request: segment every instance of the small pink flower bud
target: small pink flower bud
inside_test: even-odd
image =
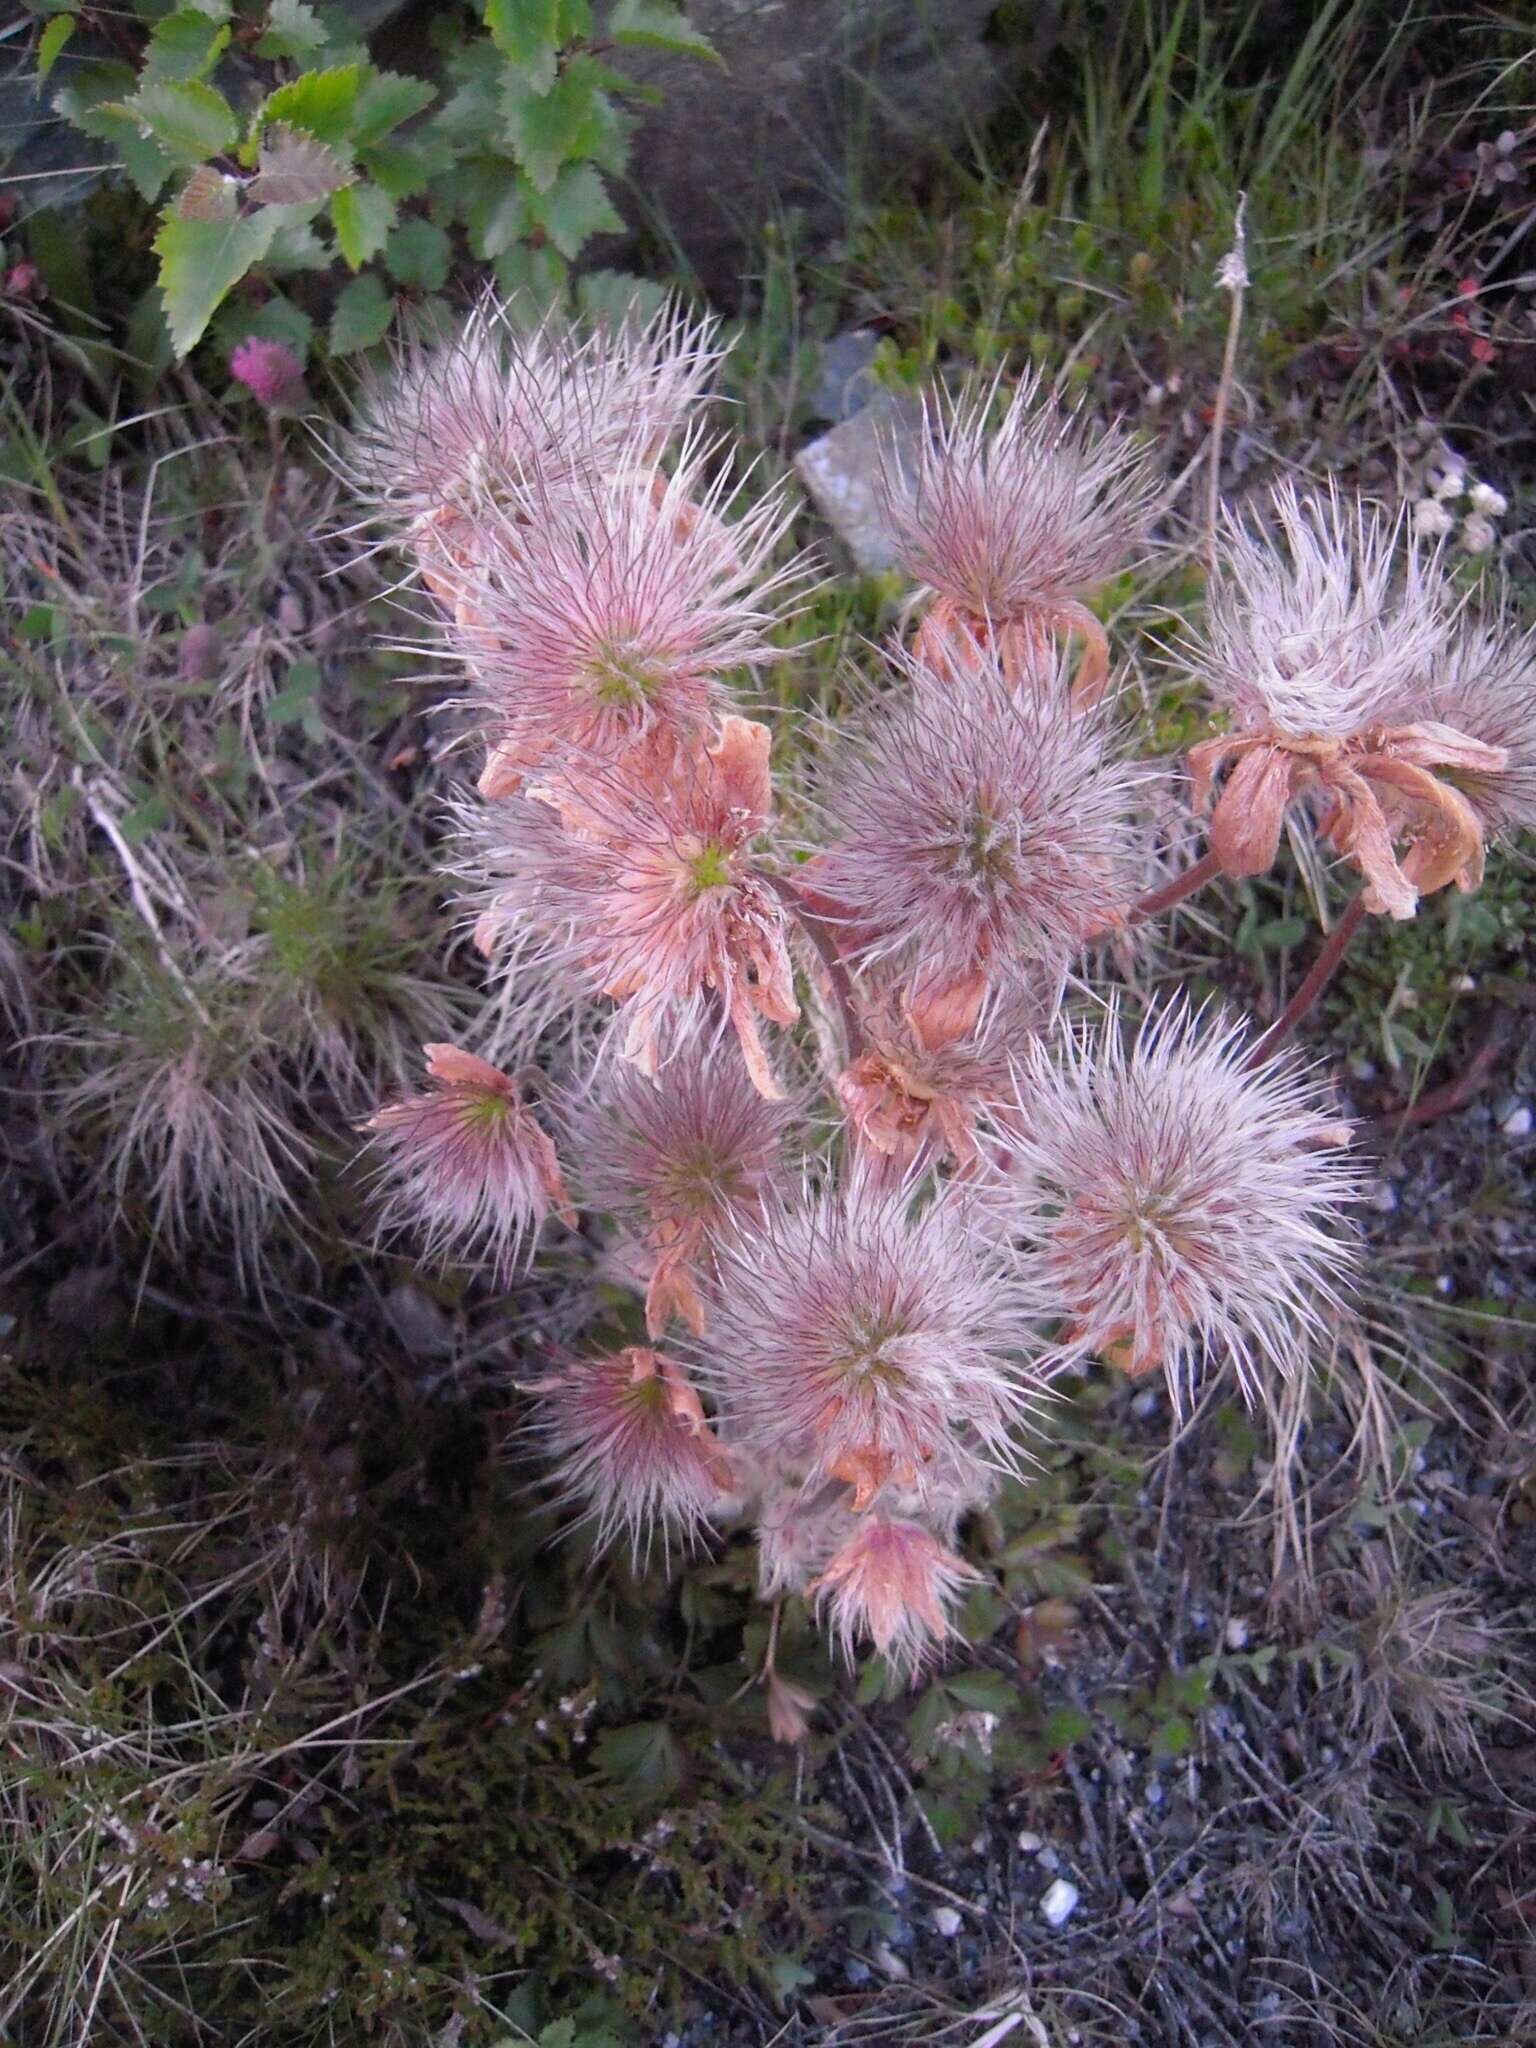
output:
[[[285,344],[250,335],[235,348],[230,359],[230,371],[236,381],[244,385],[263,406],[273,413],[292,413],[301,409],[307,396],[302,365]]]

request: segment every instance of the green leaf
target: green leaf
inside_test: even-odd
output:
[[[485,22],[494,46],[520,67],[531,90],[546,93],[556,77],[560,0],[485,0]]]
[[[39,83],[46,80],[58,58],[73,36],[76,24],[72,15],[60,14],[53,17],[44,28],[38,42],[36,62]]]
[[[398,284],[406,288],[435,292],[446,282],[451,253],[449,239],[443,229],[428,220],[416,218],[403,221],[390,236],[385,254],[386,265]]]
[[[590,0],[561,0],[557,41],[561,46],[591,38],[593,24]]]
[[[502,160],[485,160],[463,166],[462,210],[471,253],[480,261],[491,261],[516,244],[526,233],[530,223],[528,200],[533,190],[527,180]]]
[[[394,317],[395,301],[376,272],[369,272],[348,282],[338,296],[329,329],[329,348],[334,355],[345,355],[373,346],[387,333]]]
[[[674,52],[707,57],[724,65],[709,38],[691,24],[680,10],[662,0],[619,0],[608,22],[608,33],[616,44],[655,47]]]
[[[256,44],[256,55],[267,60],[301,60],[311,58],[327,47],[328,34],[315,9],[305,0],[274,0],[269,11],[266,30]]]
[[[77,69],[71,84],[54,95],[55,112],[83,132],[113,145],[141,198],[154,202],[174,168],[172,157],[144,131],[122,103],[107,96],[114,91],[134,90],[135,78],[127,68],[114,65],[94,65]]]
[[[215,88],[201,81],[167,81],[146,84],[122,110],[144,127],[173,162],[191,166],[232,149],[238,134],[238,119],[226,99]]]
[[[646,1722],[607,1731],[599,1737],[593,1748],[594,1762],[608,1775],[620,1781],[631,1798],[645,1801],[666,1799],[676,1792],[682,1780],[684,1758],[681,1747],[664,1722]]]
[[[166,15],[156,23],[146,51],[141,78],[143,84],[199,81],[208,73],[230,41],[231,30],[188,5]]]
[[[591,163],[565,165],[547,193],[530,195],[530,210],[536,223],[543,226],[551,241],[563,256],[573,260],[595,234],[623,232],[624,222],[613,203],[600,173]]]
[[[334,194],[330,210],[340,250],[354,272],[382,249],[395,222],[396,212],[395,202],[376,185],[356,184]]]
[[[266,259],[266,267],[275,272],[317,272],[331,269],[336,259],[336,251],[320,239],[313,226],[308,221],[296,221],[274,213],[277,225]]]
[[[303,362],[307,359],[313,343],[314,323],[310,316],[282,293],[275,293],[258,305],[244,300],[225,305],[215,323],[215,330],[220,344],[229,350],[251,335],[284,344]]]
[[[533,90],[519,74],[509,71],[504,78],[501,95],[501,113],[506,138],[538,191],[549,190],[564,163],[593,155],[592,144],[600,132],[599,96],[589,60],[577,59],[566,66],[546,93]]]
[[[424,139],[422,143],[383,143],[360,151],[360,164],[370,177],[397,201],[419,195],[452,167],[452,152],[434,148]]]
[[[387,72],[378,72],[367,80],[360,91],[356,105],[353,134],[358,147],[366,147],[378,142],[402,123],[422,111],[434,101],[437,95],[436,87],[423,79]]]
[[[991,1669],[981,1668],[972,1671],[955,1674],[944,1680],[945,1691],[964,1707],[1004,1716],[1016,1710],[1019,1704],[1019,1691],[1003,1674]]]
[[[567,264],[551,244],[537,249],[527,242],[518,242],[494,259],[494,273],[504,295],[524,301],[531,315],[553,311],[566,289]]]
[[[356,64],[313,71],[274,90],[260,111],[258,121],[264,126],[280,122],[298,129],[335,148],[345,148],[351,141],[363,74],[362,66]]]
[[[277,225],[270,216],[258,211],[228,223],[200,222],[169,216],[163,220],[153,246],[159,259],[159,283],[172,344],[178,356],[185,356],[202,335],[211,316],[226,295],[267,252]]]
[[[1154,1728],[1150,1743],[1151,1754],[1164,1761],[1186,1755],[1194,1744],[1195,1730],[1188,1718],[1182,1715],[1171,1715]]]

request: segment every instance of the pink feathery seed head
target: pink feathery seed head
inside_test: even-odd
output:
[[[690,447],[672,475],[643,490],[629,481],[592,480],[551,494],[538,487],[516,493],[478,527],[479,574],[471,578],[455,642],[476,685],[472,705],[488,717],[493,745],[480,789],[489,796],[508,794],[551,749],[574,746],[608,756],[659,730],[686,739],[729,710],[728,675],[782,658],[770,635],[785,615],[785,597],[801,573],[797,563],[771,567],[789,513],[782,495],[769,495],[729,527],[720,522],[718,547],[689,526],[690,516],[714,517],[722,489],[704,480],[700,462],[710,451]]]
[[[880,1189],[857,1174],[842,1190],[768,1203],[761,1219],[719,1245],[703,1357],[730,1436],[751,1467],[797,1473],[808,1488],[834,1478],[847,1481],[860,1511],[889,1487],[951,1486],[961,1465],[1016,1470],[1024,1456],[1012,1433],[1032,1417],[1038,1385],[1020,1359],[1032,1340],[1020,1289],[999,1249],[970,1227],[969,1207],[951,1192],[914,1214],[909,1189]]]
[[[1462,621],[1434,672],[1422,686],[1410,709],[1413,722],[1430,721],[1504,755],[1503,765],[1479,770],[1463,766],[1441,771],[1471,804],[1487,833],[1506,838],[1523,829],[1536,829],[1536,629],[1523,630],[1504,620],[1485,621]]]
[[[467,1252],[488,1256],[501,1276],[516,1270],[529,1243],[552,1209],[573,1228],[576,1223],[553,1144],[523,1103],[515,1083],[490,1063],[451,1045],[426,1045],[428,1087],[424,1093],[386,1104],[365,1123],[377,1155],[376,1182],[381,1191],[380,1224],[386,1233],[409,1227],[421,1231],[430,1256]]]
[[[837,1093],[858,1142],[903,1176],[935,1158],[947,1158],[961,1178],[980,1169],[979,1126],[1007,1103],[1015,1067],[1029,1045],[1049,1030],[1061,1001],[1062,976],[1043,972],[991,996],[964,983],[937,994],[920,988],[876,996],[863,1016],[866,1046],[837,1080]]]
[[[726,351],[719,341],[720,323],[713,315],[694,316],[675,295],[647,318],[638,311],[638,301],[634,301],[623,319],[601,337],[613,363],[611,410],[639,440],[645,460],[653,463],[684,428],[707,392]]]
[[[549,492],[575,480],[609,473],[636,431],[631,404],[614,405],[618,364],[599,339],[582,340],[554,315],[530,322],[488,290],[458,332],[411,343],[399,351],[391,374],[364,387],[357,424],[342,454],[342,470],[376,516],[406,530],[430,567],[468,545],[477,521],[505,488],[537,482]]]
[[[1064,697],[1023,697],[1011,692],[991,659],[963,692],[918,687],[920,664],[902,660],[910,689],[871,708],[849,733],[832,735],[818,817],[828,847],[802,872],[842,931],[843,943],[858,968],[936,993],[977,974],[985,985],[1006,985],[1026,969],[1063,965],[1094,934],[1117,923],[1140,875],[1135,804],[1142,773],[1110,752],[1108,731],[1096,716],[1074,715]]]
[[[623,1536],[638,1561],[646,1555],[658,1531],[668,1552],[674,1539],[691,1546],[712,1513],[735,1485],[731,1464],[713,1434],[698,1395],[678,1361],[647,1347],[630,1347],[613,1354],[573,1360],[539,1387],[534,1431],[557,1474],[564,1498],[581,1505],[601,1548]]]
[[[727,716],[713,744],[662,759],[648,754],[562,772],[523,796],[489,807],[482,824],[478,865],[487,882],[480,922],[522,934],[517,960],[562,968],[574,996],[609,996],[622,1006],[624,1056],[652,1075],[666,1056],[727,1027],[734,1030],[752,1083],[767,1097],[781,1094],[760,1036],[758,1019],[789,1025],[798,1017],[783,905],[757,867],[756,848],[773,821],[767,727]]]
[[[698,1285],[711,1244],[723,1228],[745,1223],[757,1213],[766,1195],[784,1184],[786,1140],[801,1110],[798,1101],[766,1098],[753,1086],[743,1067],[703,1047],[690,1045],[648,1077],[631,1065],[608,1067],[567,1111],[571,1157],[582,1160],[581,1189],[588,1206],[615,1216],[643,1241],[650,1267],[646,1300],[648,1331],[656,1337],[674,1310],[702,1332],[706,1311]]]
[[[979,1582],[981,1575],[919,1523],[870,1514],[835,1556],[809,1590],[849,1662],[853,1662],[856,1645],[867,1638],[898,1674],[914,1679],[928,1658],[953,1632],[952,1611],[969,1585]]]
[[[281,343],[250,335],[236,347],[230,358],[230,373],[268,410],[275,413],[292,413],[301,409],[307,397],[302,364],[292,350]]]
[[[1123,567],[1149,521],[1156,483],[1150,456],[1119,429],[1097,430],[1046,393],[1036,372],[1020,381],[997,423],[992,425],[1001,379],[969,387],[957,397],[937,392],[925,402],[927,432],[914,465],[888,459],[880,481],[883,511],[902,569],[930,590],[945,615],[998,630],[1023,621],[1057,626],[1075,621],[1082,597]]]
[[[1358,1191],[1358,1173],[1344,1152],[1350,1130],[1333,1116],[1306,1072],[1284,1058],[1255,1069],[1246,1065],[1245,1026],[1176,1003],[1149,1018],[1128,1047],[1113,1011],[1100,1031],[1075,1035],[1054,1053],[1037,1047],[1021,1063],[1020,1111],[1011,1135],[1010,1183],[1005,1197],[1021,1251],[1021,1273],[1040,1313],[1063,1317],[1062,1355],[1069,1360],[1104,1354],[1134,1374],[1161,1368],[1178,1406],[1202,1355],[1232,1359],[1247,1399],[1268,1397],[1270,1376],[1298,1373],[1355,1255],[1340,1226]]]
[[[1228,513],[1204,631],[1184,651],[1214,703],[1231,713],[1239,731],[1268,730],[1290,739],[1347,740],[1376,724],[1397,722],[1417,679],[1437,668],[1459,600],[1436,558],[1400,546],[1404,523],[1330,491],[1303,496],[1289,481],[1275,488],[1260,526],[1240,513]]]

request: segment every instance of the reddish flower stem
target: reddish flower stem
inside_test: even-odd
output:
[[[1183,873],[1137,899],[1126,914],[1126,924],[1133,924],[1157,915],[1186,899],[1221,872],[1221,864],[1216,854],[1209,849]]]
[[[816,952],[826,972],[844,1030],[849,1061],[856,1059],[864,1047],[864,1034],[860,1023],[852,982],[827,921],[812,911],[787,878],[765,872],[761,876],[797,921]]]
[[[1463,1070],[1450,1081],[1426,1093],[1401,1111],[1381,1118],[1381,1125],[1395,1133],[1411,1127],[1417,1127],[1466,1108],[1493,1078],[1503,1053],[1513,1034],[1513,1021],[1508,1011],[1501,1007],[1492,1014],[1481,1041]]]
[[[1364,892],[1362,888],[1350,901],[1321,948],[1312,966],[1278,1017],[1249,1049],[1246,1062],[1250,1067],[1259,1065],[1272,1054],[1310,1010],[1335,973],[1365,914]]]

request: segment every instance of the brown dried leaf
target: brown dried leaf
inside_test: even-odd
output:
[[[274,205],[302,205],[323,199],[353,182],[356,174],[328,147],[311,136],[280,124],[268,130],[263,140],[257,174],[248,187],[250,197],[259,203]]]

